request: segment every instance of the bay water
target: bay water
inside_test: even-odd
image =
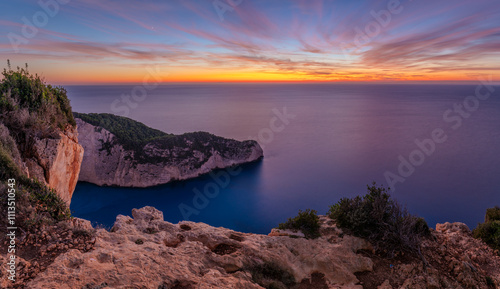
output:
[[[366,193],[366,185],[374,182],[393,187],[392,196],[407,206],[410,212],[425,218],[431,226],[441,222],[464,222],[472,228],[483,220],[486,208],[500,204],[500,88],[496,87],[489,98],[481,100],[475,97],[477,85],[397,84],[329,84],[284,83],[182,84],[162,84],[151,90],[132,85],[66,86],[74,111],[85,113],[113,113],[123,115],[165,132],[179,134],[186,132],[203,131],[238,140],[255,139],[263,146],[265,156],[261,161],[238,167],[238,173],[218,182],[210,175],[148,188],[129,188],[103,187],[81,182],[76,186],[71,205],[74,215],[110,228],[118,214],[130,215],[133,208],[153,206],[162,211],[166,220],[174,223],[186,219],[245,232],[266,233],[302,209],[312,208],[323,214],[340,199]],[[208,202],[202,202],[195,196],[207,188],[212,189]],[[135,93],[137,98],[123,99]],[[483,87],[481,93],[489,92]]]

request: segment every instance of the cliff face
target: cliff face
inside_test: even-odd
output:
[[[31,178],[36,178],[40,182],[55,190],[58,195],[69,205],[78,178],[79,170],[83,156],[83,148],[78,144],[76,124],[73,117],[69,99],[64,88],[47,84],[37,75],[30,74],[27,68],[22,68],[3,70],[0,82],[0,153],[3,157],[0,166],[0,176],[8,178],[19,177],[23,174]],[[55,203],[45,203],[47,209],[54,209]],[[37,200],[43,203],[48,200],[46,196]],[[8,175],[2,174],[8,170]]]
[[[69,288],[228,288],[291,288],[295,289],[362,288],[390,289],[395,288],[411,289],[416,288],[495,288],[500,279],[500,257],[479,240],[473,239],[467,226],[457,223],[438,225],[431,237],[422,244],[422,253],[428,264],[424,265],[423,259],[407,256],[385,259],[373,253],[371,245],[365,240],[344,234],[329,218],[321,215],[321,237],[314,240],[286,236],[271,236],[241,233],[223,228],[215,228],[202,223],[184,222],[173,224],[163,221],[163,213],[151,207],[132,210],[132,217],[119,215],[110,233],[103,229],[98,229],[84,250],[73,244],[55,240],[40,249],[42,254],[51,254],[53,248],[69,246],[69,250],[62,253],[45,269],[27,283],[26,288],[58,288],[63,284]],[[25,261],[24,269],[33,267],[29,261]],[[86,227],[80,229],[93,230],[88,222]]]
[[[263,156],[262,148],[254,141],[239,142],[211,136],[212,140],[202,145],[202,149],[195,145],[195,141],[190,134],[178,136],[173,136],[168,145],[160,142],[151,142],[144,145],[141,150],[143,154],[142,159],[138,159],[136,151],[126,149],[117,140],[116,136],[104,128],[92,125],[78,118],[76,118],[79,136],[78,140],[85,150],[79,180],[101,185],[129,187],[147,187],[167,183],[173,180],[183,180],[196,177],[217,168],[223,168],[257,160]]]
[[[65,131],[57,130],[50,136],[43,137],[32,134],[25,134],[25,142],[16,142],[12,135],[14,133],[0,122],[0,134],[4,142],[9,144],[11,158],[17,166],[27,177],[34,178],[54,189],[59,197],[69,205],[76,185],[83,157],[83,147],[78,144],[77,134],[77,129],[69,126]]]
[[[77,182],[84,153],[83,147],[78,144],[78,132],[75,128],[70,128],[65,131],[59,133],[58,137],[54,138],[45,138],[41,139],[37,138],[33,138],[33,145],[31,148],[31,157],[25,158],[26,170],[28,177],[35,177],[40,181],[46,183],[49,187],[54,189],[64,202],[65,201],[69,206],[71,198]]]

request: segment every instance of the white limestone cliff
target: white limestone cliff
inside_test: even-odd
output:
[[[167,183],[174,180],[183,180],[196,177],[218,168],[224,168],[257,160],[263,156],[263,151],[256,141],[239,142],[232,140],[227,140],[227,146],[233,150],[230,155],[212,148],[208,154],[191,147],[189,139],[183,139],[183,147],[162,148],[150,143],[142,147],[146,155],[153,158],[158,157],[167,160],[158,162],[138,161],[133,150],[126,150],[123,145],[119,144],[113,134],[104,128],[92,125],[76,117],[79,135],[79,142],[85,149],[79,180],[88,182],[103,186],[138,187],[148,187]],[[192,155],[181,158],[180,155],[189,151]]]

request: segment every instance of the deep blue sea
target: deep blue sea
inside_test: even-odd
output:
[[[488,88],[481,88],[479,98],[475,96],[478,85],[290,84],[169,84],[146,90],[136,86],[68,86],[67,90],[74,111],[85,113],[94,112],[125,115],[149,126],[170,133],[205,131],[221,136],[241,140],[256,138],[263,146],[265,157],[260,162],[242,166],[239,174],[231,176],[227,186],[217,185],[219,193],[205,200],[196,197],[196,193],[217,184],[209,174],[192,180],[143,189],[131,188],[100,187],[86,183],[78,183],[70,206],[74,215],[110,227],[118,214],[131,215],[131,209],[151,205],[163,211],[165,220],[175,223],[185,218],[178,207],[192,208],[188,219],[245,232],[265,233],[302,209],[312,208],[323,214],[341,198],[366,193],[366,185],[374,181],[387,187],[387,174],[395,182],[393,196],[408,207],[409,211],[425,218],[432,227],[438,222],[459,221],[474,227],[483,220],[486,208],[500,204],[500,86],[487,98]]]

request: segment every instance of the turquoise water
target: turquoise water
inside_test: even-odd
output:
[[[365,193],[367,184],[376,181],[387,186],[387,172],[403,177],[398,171],[402,159],[415,162],[414,170],[403,167],[404,182],[396,182],[393,196],[408,206],[410,211],[427,219],[431,226],[438,222],[453,221],[464,222],[472,227],[483,220],[485,209],[500,203],[500,87],[486,100],[467,99],[466,104],[472,111],[455,112],[454,104],[462,104],[467,96],[475,94],[476,85],[369,85],[325,84],[174,84],[160,86],[147,92],[140,101],[124,102],[121,97],[134,91],[134,86],[69,86],[68,92],[74,112],[103,112],[124,114],[149,126],[171,133],[179,133],[202,130],[226,137],[241,140],[251,138],[258,139],[264,149],[265,158],[259,162],[239,167],[240,173],[218,183],[209,175],[192,180],[143,189],[100,187],[86,183],[78,183],[72,200],[71,209],[75,215],[111,227],[117,214],[131,215],[131,209],[151,205],[163,211],[166,220],[174,223],[185,218],[246,232],[268,233],[272,227],[294,215],[301,209],[312,208],[323,214],[342,197],[349,197]],[[291,116],[284,123],[279,119],[272,121],[285,110]],[[196,191],[203,191],[208,188],[209,198],[196,197]],[[424,140],[433,138],[433,132],[437,133],[433,146]],[[420,149],[415,140],[427,145]]]

